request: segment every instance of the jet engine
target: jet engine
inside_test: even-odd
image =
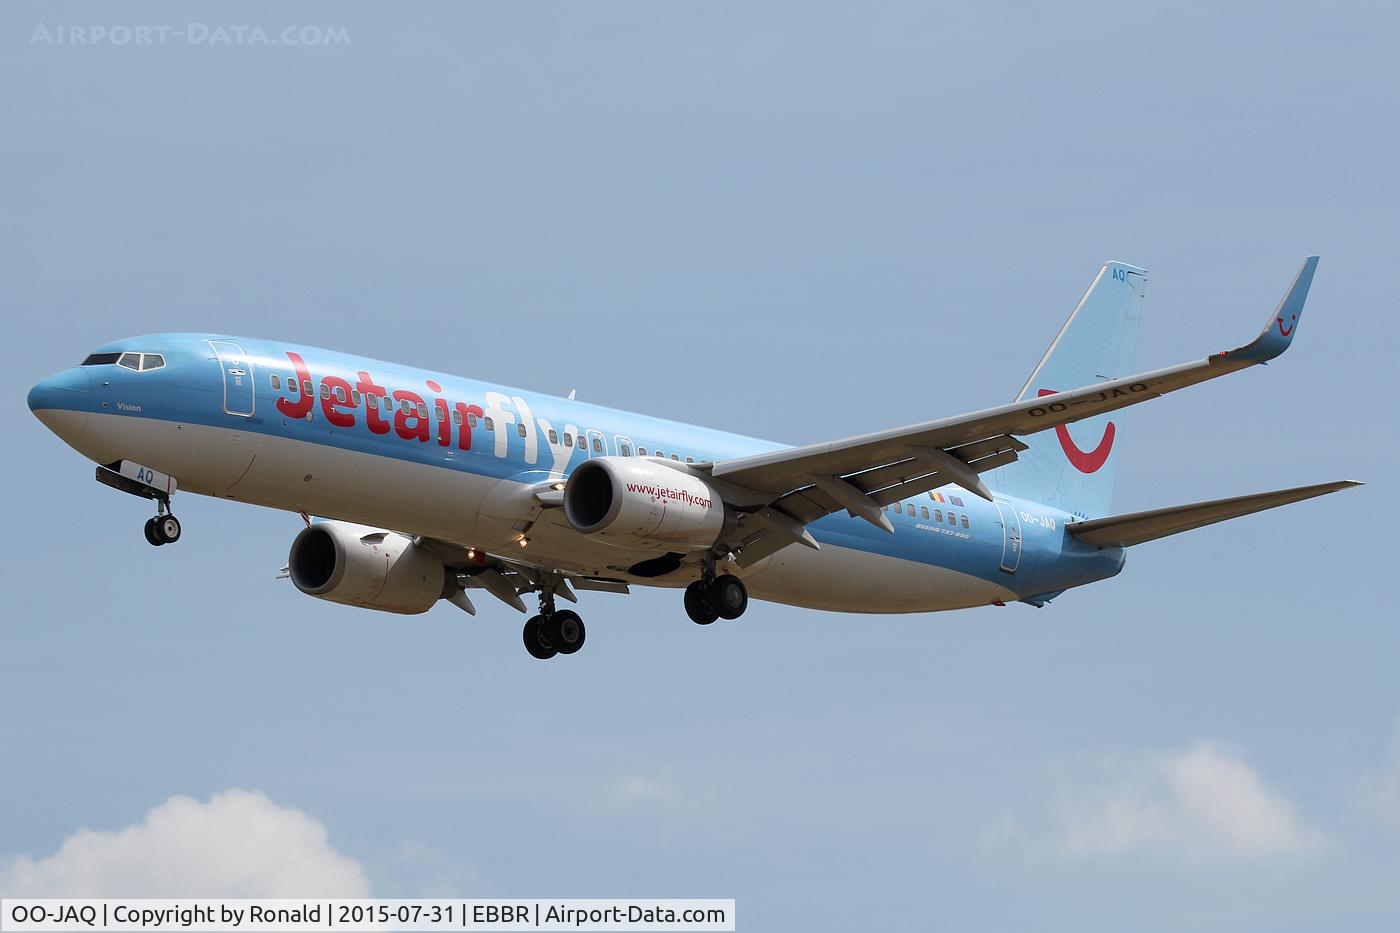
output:
[[[718,494],[704,480],[649,459],[603,457],[587,461],[573,471],[564,490],[564,509],[567,520],[579,533],[596,535],[610,544],[619,546],[656,547],[684,551],[708,548],[717,541],[725,525],[726,509]]]
[[[346,522],[326,521],[310,525],[295,537],[288,559],[289,576],[296,587],[305,594],[343,604],[405,614],[424,613],[449,591],[448,575],[440,558],[405,535]]]

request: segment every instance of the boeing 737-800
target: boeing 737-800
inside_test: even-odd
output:
[[[579,613],[557,607],[583,591],[627,592],[634,584],[684,588],[684,610],[699,625],[741,616],[750,598],[845,612],[910,613],[1022,602],[1039,607],[1068,589],[1118,575],[1129,546],[1355,485],[1344,481],[1114,516],[1108,512],[1118,451],[1113,411],[1277,358],[1293,341],[1318,260],[1310,257],[1254,341],[1196,362],[1134,374],[1132,364],[1147,280],[1145,270],[1120,262],[1106,262],[1012,403],[974,413],[794,448],[743,436],[316,348],[217,334],[161,334],[112,342],[31,389],[28,406],[49,429],[97,465],[97,480],[156,503],[144,533],[153,545],[172,544],[182,533],[170,506],[176,489],[300,513],[307,521],[291,545],[286,571],[299,591],[333,602],[398,613],[422,613],[444,599],[475,615],[474,594],[488,594],[527,614],[526,595],[539,601],[523,630],[526,649],[538,659],[576,652],[586,636]]]

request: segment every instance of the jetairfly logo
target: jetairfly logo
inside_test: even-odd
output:
[[[288,419],[311,420],[318,406],[326,423],[337,429],[355,429],[361,415],[370,433],[426,444],[435,440],[440,447],[453,447],[466,452],[473,449],[473,431],[478,425],[495,439],[487,442],[497,458],[508,457],[512,436],[517,438],[526,465],[535,465],[545,454],[551,480],[562,479],[574,454],[588,456],[589,439],[595,454],[606,454],[603,437],[595,432],[583,432],[573,424],[554,425],[542,418],[536,420],[525,398],[486,391],[483,405],[442,398],[443,387],[431,378],[423,383],[431,395],[407,389],[391,389],[377,383],[368,371],[358,371],[355,383],[334,374],[314,378],[305,359],[295,351],[284,352],[295,374],[284,376],[285,393],[276,399],[276,409]]]
[[[364,410],[367,428],[374,434],[385,435],[392,429],[401,439],[428,443],[432,438],[432,419],[428,412],[428,402],[421,394],[408,390],[389,390],[377,384],[368,372],[360,371],[354,386],[347,380],[332,374],[319,379],[319,403],[326,421],[335,427],[347,429],[356,426],[359,404],[354,400],[360,395],[372,400]],[[440,446],[452,446],[455,423],[457,447],[462,450],[470,450],[472,445],[472,426],[484,413],[480,405],[456,402],[450,406],[446,399],[439,397],[431,400],[437,419],[437,441]],[[299,354],[287,351],[296,376],[287,380],[289,388],[295,381],[298,387],[295,396],[277,398],[276,409],[286,417],[296,419],[308,418],[318,402],[317,393],[307,364]],[[379,399],[395,401],[392,422],[383,418]],[[441,391],[440,385],[430,381],[424,384],[435,393]]]
[[[647,484],[626,483],[627,492],[651,496],[652,500],[681,501],[686,505],[707,509],[712,508],[712,500],[707,497],[698,497],[685,490],[668,487],[663,487]]]

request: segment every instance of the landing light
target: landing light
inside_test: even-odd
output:
[[[526,547],[529,543],[529,537],[521,536],[517,542],[521,548]]]

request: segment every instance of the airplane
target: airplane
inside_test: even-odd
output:
[[[94,462],[98,481],[156,504],[143,532],[153,546],[179,541],[182,527],[170,508],[177,490],[299,513],[306,522],[292,542],[284,573],[301,593],[347,605],[402,614],[425,613],[442,599],[475,616],[474,595],[487,594],[528,615],[522,635],[528,653],[542,660],[579,651],[587,633],[575,605],[580,591],[626,593],[636,585],[681,588],[688,618],[701,625],[741,617],[752,597],[799,607],[861,613],[916,613],[1022,602],[1040,608],[1069,589],[1116,576],[1133,545],[1358,485],[1346,480],[1118,515],[1109,514],[1119,448],[1114,412],[1182,388],[1269,362],[1292,345],[1317,265],[1316,256],[1306,260],[1255,340],[1194,362],[1136,374],[1132,367],[1148,277],[1145,269],[1115,260],[1104,264],[1012,403],[973,413],[795,447],[561,398],[317,348],[219,334],[167,333],[115,341],[33,387],[28,407],[60,439]]]

